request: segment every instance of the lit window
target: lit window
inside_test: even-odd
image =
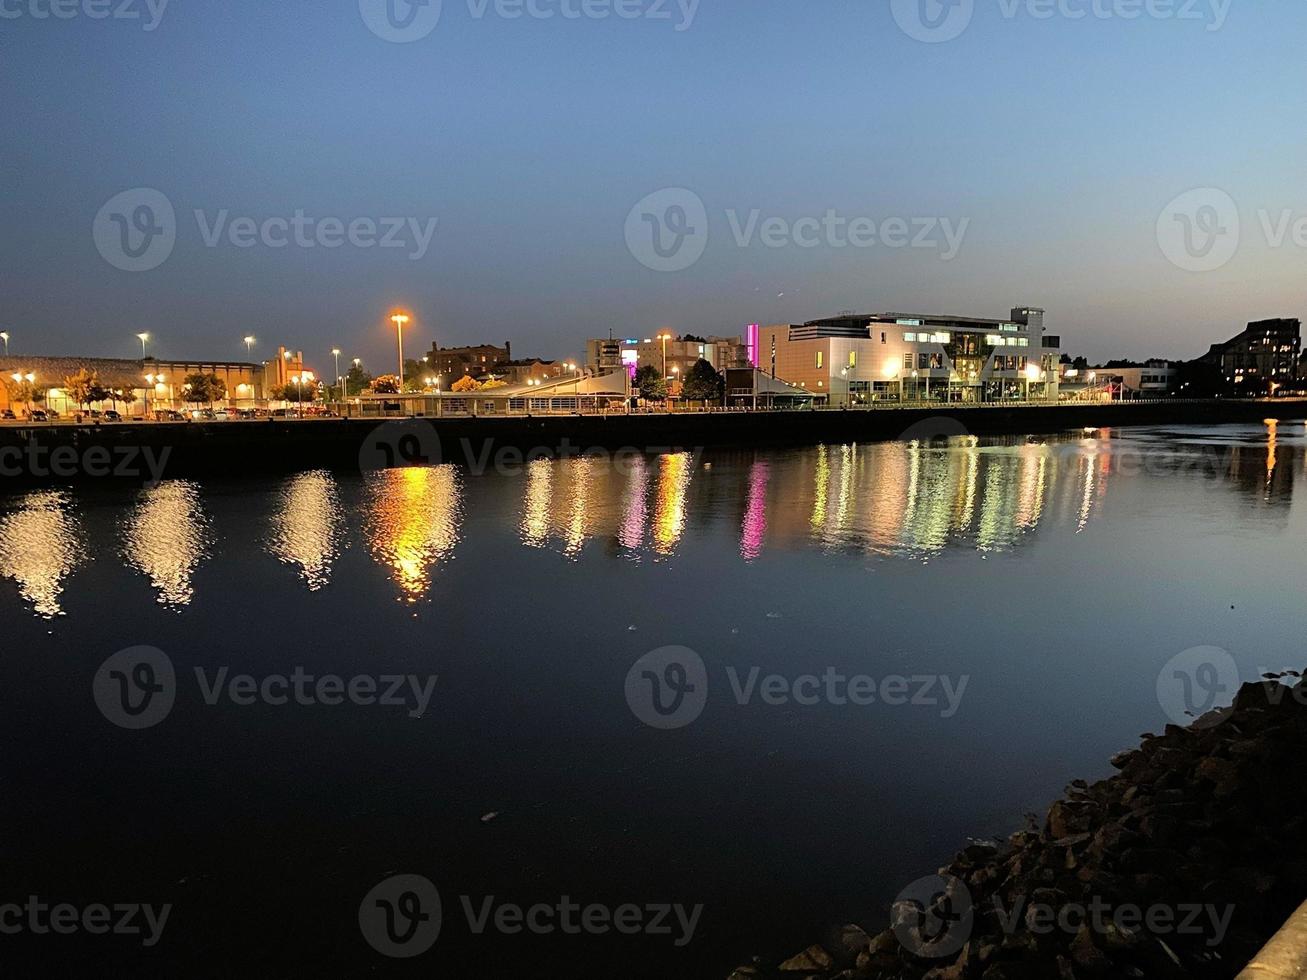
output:
[[[904,332],[903,337],[904,341],[910,343],[915,343],[917,340],[917,334],[914,332]]]
[[[851,368],[856,367],[857,359],[857,355],[856,351],[849,351],[848,366]]]
[[[818,351],[816,354],[816,368],[819,369],[823,368],[824,364],[824,352]]]

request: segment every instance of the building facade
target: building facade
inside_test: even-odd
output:
[[[1298,364],[1301,352],[1301,321],[1291,317],[1250,322],[1242,333],[1224,343],[1215,345],[1197,361],[1215,369],[1224,385],[1235,394],[1253,395],[1270,393],[1275,389],[1294,383],[1298,377]]]
[[[771,376],[805,388],[829,405],[856,405],[882,401],[928,401],[972,403],[1012,400],[1057,400],[1060,338],[1044,332],[1044,309],[1020,306],[1006,319],[891,313],[871,315],[848,314],[796,324],[764,326],[757,328],[757,342],[748,346],[757,366]]]
[[[498,375],[500,366],[511,362],[511,343],[506,340],[502,347],[484,344],[475,346],[442,348],[433,343],[431,350],[424,357],[427,367],[433,375],[446,379],[448,385],[465,376],[477,378],[493,373]]]
[[[592,339],[587,341],[586,365],[593,373],[602,374],[624,368],[633,374],[641,368],[651,366],[672,378],[683,376],[700,359],[707,360],[719,373],[748,366],[747,346],[740,337],[700,337],[688,335],[669,339],[665,342],[657,336],[640,339]]]

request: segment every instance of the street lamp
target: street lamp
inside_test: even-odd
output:
[[[341,402],[345,402],[346,396],[344,383],[344,379],[339,370],[339,359],[341,354],[341,350],[337,348],[333,348],[331,352],[335,360],[335,369],[337,376],[337,382],[341,387]]]
[[[6,358],[9,354],[9,348],[10,334],[7,332],[0,332],[0,339],[3,341],[5,354]]]
[[[401,313],[395,313],[389,318],[396,324],[397,330],[398,355],[399,373],[399,384],[400,392],[403,393],[404,382],[403,331],[404,326],[410,319],[408,316]]]
[[[136,335],[140,341],[142,346],[142,354],[143,360],[146,356],[146,345],[150,335],[147,333],[141,333]]]
[[[665,332],[659,334],[657,339],[661,341],[662,345],[663,377],[667,376],[667,341],[673,339],[671,333]]]
[[[253,336],[247,336],[242,339],[247,348],[247,356],[250,356],[252,352],[252,346],[256,343],[256,338]]]

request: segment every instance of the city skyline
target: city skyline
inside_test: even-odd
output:
[[[1091,359],[1199,356],[1212,338],[1253,319],[1303,315],[1296,159],[1302,144],[1255,92],[1293,90],[1301,74],[1292,40],[1307,11],[1209,4],[1181,16],[1033,16],[1024,4],[976,5],[963,31],[943,44],[917,39],[895,5],[838,5],[817,19],[778,3],[750,6],[753,30],[741,36],[742,4],[666,5],[671,18],[505,17],[498,7],[448,5],[434,30],[411,43],[387,43],[352,3],[322,12],[241,4],[223,11],[165,5],[157,20],[8,18],[6,128],[17,137],[0,212],[18,233],[0,245],[0,324],[31,352],[126,356],[141,329],[158,336],[164,357],[237,355],[250,332],[308,352],[352,341],[363,359],[385,361],[390,339],[382,312],[396,305],[412,309],[424,337],[449,345],[513,335],[524,354],[576,356],[580,338],[654,331],[734,335],[747,323],[801,322],[845,310],[1003,311],[1015,297],[1044,306],[1073,351]],[[135,273],[106,262],[93,229],[116,197],[153,189],[174,213],[174,242],[161,265]],[[688,228],[693,252],[661,272],[636,242],[650,213],[669,237]],[[1170,252],[1169,233],[1235,234],[1238,248],[1195,267]],[[854,38],[875,54],[872,66],[834,60],[815,70],[794,51],[840,52]],[[133,81],[140,71],[167,77],[184,115],[140,95]],[[646,204],[688,190],[688,224]],[[1259,84],[1233,88],[1209,64],[1242,64]],[[48,139],[48,116],[78,112],[78,131]],[[1226,129],[1242,136],[1214,144],[1208,134]],[[856,245],[858,222],[875,232]],[[968,86],[985,79],[984,102]]]

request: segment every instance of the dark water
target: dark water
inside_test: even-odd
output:
[[[1303,666],[1304,510],[1293,489],[1307,461],[1302,425],[1074,433],[1061,438],[840,446],[787,453],[533,462],[523,472],[473,476],[452,467],[128,488],[88,487],[0,497],[0,734],[3,738],[0,902],[172,904],[160,941],[145,949],[139,936],[0,935],[0,961],[13,974],[252,975],[723,976],[747,954],[789,955],[842,920],[878,927],[898,889],[947,860],[966,838],[1008,833],[1076,777],[1105,776],[1110,755],[1167,722],[1155,686],[1160,668],[1179,652],[1203,644],[1227,649],[1247,679],[1266,667]],[[206,703],[194,668],[233,674],[439,675],[424,714],[378,704]],[[663,934],[473,932],[461,896],[473,905],[557,903],[704,906],[688,944]],[[814,703],[737,702],[726,668],[749,674],[935,677],[965,684],[955,704]],[[418,959],[386,959],[364,941],[358,908],[374,885],[400,872],[428,877],[444,901],[440,939]],[[144,645],[164,651],[177,671],[175,705],[154,727],[131,731],[111,723],[93,696],[93,678],[110,654]],[[692,648],[707,665],[703,714],[681,729],[643,725],[624,694],[628,671],[645,653],[670,645]]]

